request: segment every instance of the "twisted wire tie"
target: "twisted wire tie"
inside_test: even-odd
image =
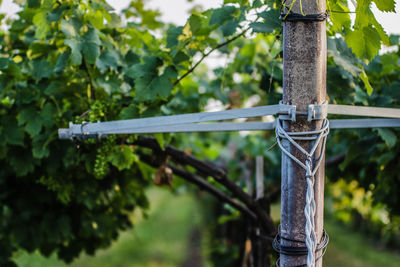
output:
[[[279,118],[277,119],[276,134],[277,142],[283,153],[285,154],[300,166],[306,171],[306,180],[307,184],[306,201],[304,212],[306,220],[305,230],[306,234],[307,258],[307,267],[315,267],[315,253],[317,245],[316,243],[315,224],[314,220],[315,214],[314,182],[314,177],[320,166],[325,150],[327,136],[329,133],[329,122],[325,117],[321,129],[312,131],[296,132],[286,132]],[[307,157],[305,163],[302,162],[293,155],[285,148],[281,142],[281,139],[287,139],[291,145],[295,146],[297,149]],[[315,141],[309,153],[294,140],[305,141]],[[312,158],[321,142],[322,141],[321,153],[319,158],[317,159],[314,168],[312,162]]]

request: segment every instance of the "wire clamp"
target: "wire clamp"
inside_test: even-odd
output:
[[[312,104],[308,106],[308,115],[307,119],[308,121],[317,120],[322,120],[326,118],[327,118],[328,112],[328,101],[325,100],[322,104],[318,105],[319,104]]]
[[[294,105],[287,105],[282,103],[282,99],[279,103],[280,109],[283,110],[288,108],[287,112],[284,114],[279,114],[279,119],[281,120],[285,120],[296,121],[296,106]]]

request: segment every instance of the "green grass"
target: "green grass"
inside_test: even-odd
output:
[[[48,259],[36,253],[31,254],[23,253],[16,255],[18,266],[23,267],[124,267],[166,267],[179,266],[187,255],[187,242],[191,229],[201,226],[204,221],[203,211],[200,205],[192,195],[175,195],[166,190],[154,189],[149,192],[151,207],[148,219],[144,219],[134,213],[136,224],[135,228],[121,234],[117,241],[108,249],[98,251],[95,256],[82,255],[70,265],[56,259],[55,255]],[[374,246],[372,241],[360,233],[351,230],[336,223],[332,219],[326,218],[325,227],[330,237],[330,241],[327,252],[323,260],[323,267],[370,267],[375,266],[394,267],[400,266],[400,255],[378,249]],[[273,218],[279,218],[280,208],[278,204],[271,207]],[[202,251],[208,251],[205,246]],[[211,236],[204,239],[211,239]]]
[[[323,258],[323,267],[378,267],[382,266],[387,267],[396,267],[400,266],[400,254],[398,254],[379,249],[374,246],[373,241],[362,234],[341,225],[331,218],[325,218],[324,226],[330,238],[326,254]],[[273,218],[279,220],[280,214],[280,205],[276,204],[271,206],[271,214]]]
[[[15,257],[19,267],[65,267],[70,266],[75,267],[140,267],[173,267],[178,266],[184,259],[187,254],[186,247],[190,230],[197,226],[199,227],[202,220],[200,204],[190,195],[174,195],[167,190],[155,189],[149,192],[151,204],[149,219],[139,219],[136,226],[131,231],[123,232],[115,243],[108,249],[98,251],[94,257],[89,255],[83,254],[70,265],[68,265],[56,259],[55,255],[48,259],[41,256],[37,253],[30,254],[26,253],[21,253]],[[140,217],[135,214],[134,218]]]
[[[324,266],[329,267],[339,266],[344,267],[374,267],[379,266],[392,267],[396,267],[400,266],[400,254],[390,252],[376,248],[370,239],[358,232],[353,231],[337,223],[331,219],[325,220],[325,227],[330,237],[330,242],[326,253],[323,260]]]

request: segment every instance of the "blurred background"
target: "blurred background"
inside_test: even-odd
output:
[[[240,253],[235,243],[235,234],[232,229],[240,229],[241,222],[238,215],[227,206],[221,205],[208,195],[190,186],[186,186],[174,180],[173,187],[153,187],[146,190],[149,200],[149,207],[147,211],[136,210],[129,216],[135,227],[123,232],[109,248],[98,250],[93,256],[83,253],[69,265],[61,261],[53,253],[48,259],[38,252],[17,251],[14,255],[15,262],[22,267],[129,267],[165,267],[174,266],[189,267],[226,266],[229,261]],[[371,183],[370,188],[348,177],[369,176],[368,169],[356,165],[350,166],[360,154],[355,154],[345,160],[337,161],[334,171],[328,168],[325,207],[325,227],[331,238],[324,260],[324,266],[362,267],[379,266],[400,266],[400,217],[391,215],[385,201],[374,199],[372,195],[375,185]],[[257,155],[263,155],[265,159],[266,174],[265,179],[272,189],[278,188],[277,181],[279,174],[279,150],[260,152],[256,147],[269,147],[273,142],[263,143],[248,133],[241,133],[231,137],[229,144],[207,146],[198,143],[197,134],[191,137],[180,135],[175,136],[195,144],[189,148],[195,152],[197,145],[207,152],[206,158],[223,163],[230,168],[241,185],[245,184],[247,179],[254,180],[255,172],[254,160]],[[220,7],[223,1],[207,0],[150,0],[145,2],[146,8],[159,11],[161,21],[183,26],[188,18],[189,10],[196,9],[203,10]],[[393,80],[400,78],[399,55],[399,43],[390,47],[387,55],[378,56],[367,69],[368,74],[377,79],[383,79],[390,74]],[[365,142],[371,139],[372,133],[354,131],[350,134],[337,132],[332,138],[332,143],[328,149],[328,155],[333,156],[344,147],[350,147],[352,142]],[[234,60],[217,54],[205,60],[199,76],[202,81],[211,81],[214,77],[206,77],[211,73],[216,76],[222,71],[211,71],[231,64]],[[400,34],[400,15],[378,12],[375,7],[378,20],[389,34]],[[274,90],[279,91],[279,64],[274,67],[275,61],[268,73],[252,83]],[[358,87],[348,96],[340,96],[342,84],[332,95],[343,102],[348,97],[359,103],[376,103],[382,100],[380,94],[371,99]],[[20,8],[10,0],[3,0],[0,11],[10,17],[15,17]],[[348,84],[352,82],[346,75],[332,67],[328,67],[331,75],[327,86],[335,87],[329,81],[339,81]],[[381,145],[388,144],[395,151],[399,150],[398,140],[389,134],[382,133]],[[222,99],[216,99],[207,103],[205,110],[216,110],[226,108],[227,104]],[[273,49],[275,40],[266,38],[256,38],[257,48],[262,52],[263,46]],[[119,13],[130,4],[130,0],[107,1]],[[275,222],[279,224],[280,208],[279,200],[271,205],[271,215]],[[249,77],[236,75],[231,82],[247,84]],[[385,74],[384,70],[390,58],[396,58],[390,71]],[[217,141],[225,138],[224,134],[213,134],[209,137]],[[243,45],[240,52],[247,53],[250,46]],[[280,97],[277,92],[268,101],[273,102]],[[342,143],[337,140],[346,135],[349,141]],[[249,164],[240,165],[237,160],[244,158]],[[244,148],[250,152],[242,156],[239,151]],[[390,90],[400,90],[399,82]],[[258,98],[249,98],[248,102],[259,102]],[[230,100],[235,100],[235,96],[229,95]],[[398,179],[398,174],[393,174],[394,179]],[[353,172],[350,168],[360,168]],[[391,197],[382,195],[382,199]],[[396,160],[395,153],[391,160]],[[232,159],[232,154],[238,158]],[[243,180],[243,174],[248,177]]]

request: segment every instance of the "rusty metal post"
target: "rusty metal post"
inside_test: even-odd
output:
[[[297,111],[306,111],[309,104],[321,104],[326,98],[326,26],[325,21],[304,22],[300,21],[285,21],[283,25],[283,59],[284,63],[283,80],[283,104],[297,105]],[[287,240],[305,240],[305,219],[304,210],[307,184],[304,170],[282,153],[281,235],[281,246],[304,246],[304,244]],[[316,240],[319,244],[323,231],[324,182],[324,158],[320,168],[316,174],[314,188],[316,208],[315,221]],[[313,130],[321,127],[322,121],[307,122],[307,118],[297,117],[297,122],[284,122],[285,130],[294,132]],[[317,14],[326,12],[326,0],[301,0],[303,14]],[[306,264],[306,256],[291,256],[280,254],[280,266],[296,266]],[[293,154],[303,162],[307,159],[285,140],[284,145]],[[291,12],[301,13],[300,1],[296,1]],[[309,149],[310,145],[306,140],[297,142],[303,147]],[[314,266],[322,266],[322,259],[319,259]],[[316,259],[321,255],[317,252]],[[321,156],[317,154],[315,158]]]

